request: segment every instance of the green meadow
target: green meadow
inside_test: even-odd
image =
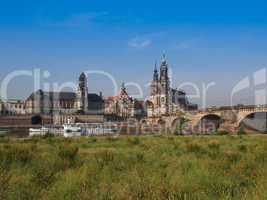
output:
[[[160,200],[218,200],[222,199],[227,200],[233,199],[258,200],[267,199],[267,139],[266,135],[240,136],[226,136],[151,136],[129,137],[125,136],[115,137],[68,139],[50,137],[46,138],[19,139],[11,138],[0,138],[0,200],[18,199],[41,200],[49,199],[62,200],[76,199],[95,200],[135,200],[139,199]]]

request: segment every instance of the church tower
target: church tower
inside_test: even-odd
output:
[[[87,79],[86,75],[83,73],[82,73],[79,78],[78,88],[77,88],[76,105],[77,109],[79,112],[86,113],[88,110],[88,94]]]
[[[150,90],[150,100],[153,105],[152,110],[154,111],[152,111],[154,115],[159,115],[160,113],[160,83],[159,76],[157,68],[157,64],[155,62],[155,66],[153,76],[153,80],[151,81]]]
[[[169,90],[169,82],[168,71],[168,67],[165,54],[164,53],[161,61],[160,72],[160,83],[162,88],[161,91],[162,94],[166,94],[166,96]]]
[[[157,95],[159,92],[159,77],[157,68],[157,64],[155,63],[154,73],[153,75],[153,79],[151,83],[150,90],[150,95],[153,96]]]
[[[160,72],[160,83],[161,105],[161,113],[163,114],[167,114],[169,113],[169,109],[170,91],[170,83],[168,73],[168,65],[167,63],[165,54],[164,53],[161,61]]]

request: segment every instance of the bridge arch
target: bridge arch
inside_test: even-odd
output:
[[[261,133],[267,133],[267,111],[250,111],[252,112],[248,112],[241,115],[239,120],[237,124],[238,129],[241,131],[247,132],[248,131],[252,132],[255,131]]]
[[[159,130],[161,133],[166,133],[167,131],[167,122],[163,119],[159,119],[157,122]]]
[[[148,121],[144,119],[143,119],[139,121],[140,132],[143,134],[147,134],[145,133],[149,132],[150,129]]]
[[[199,120],[197,124],[197,131],[200,133],[213,133],[217,131],[219,129],[222,122],[222,119],[220,115],[211,113],[209,114],[203,115]]]

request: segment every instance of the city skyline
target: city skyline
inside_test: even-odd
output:
[[[0,56],[1,82],[8,73],[17,70],[31,70],[35,68],[50,72],[50,77],[45,81],[62,83],[66,80],[75,82],[76,78],[82,71],[93,70],[100,70],[110,73],[115,78],[118,85],[122,82],[134,82],[142,86],[144,93],[148,95],[148,87],[154,67],[155,59],[159,62],[162,52],[166,52],[169,65],[173,75],[172,87],[176,87],[185,82],[191,82],[201,88],[203,83],[215,82],[215,86],[210,89],[207,105],[229,105],[231,90],[242,79],[266,67],[267,61],[265,54],[267,46],[266,5],[265,1],[257,1],[252,4],[248,1],[225,1],[219,5],[211,1],[202,1],[201,3],[193,1],[185,2],[174,2],[168,1],[164,3],[159,1],[147,2],[136,1],[132,3],[120,1],[113,2],[81,1],[71,2],[37,1],[14,1],[1,3],[0,33],[1,39]],[[10,97],[25,98],[32,90],[32,83],[30,79],[23,78],[15,81],[10,88]],[[90,92],[97,92],[101,91],[107,96],[111,95],[108,82],[96,76],[88,79]],[[247,90],[237,98],[236,103],[252,104],[254,99],[249,96],[251,90]],[[193,99],[195,103],[202,104],[201,99]],[[191,88],[185,88],[189,93]],[[15,2],[17,6],[13,6]]]

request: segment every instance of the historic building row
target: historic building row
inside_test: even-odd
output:
[[[29,114],[60,115],[69,114],[92,115],[105,115],[111,119],[125,119],[131,117],[137,117],[144,116],[144,112],[143,101],[139,101],[129,96],[123,84],[117,96],[103,98],[101,92],[100,94],[88,93],[87,79],[86,75],[82,73],[79,78],[76,94],[75,92],[55,92],[39,90],[31,94],[25,101],[17,100],[9,100],[5,102],[0,101],[0,113],[3,115],[22,115]]]
[[[64,114],[102,115],[105,115],[109,119],[123,119],[135,117],[135,118],[150,117],[155,117],[165,115],[171,115],[180,111],[195,110],[197,109],[197,105],[190,103],[184,91],[171,88],[168,72],[168,65],[164,54],[160,64],[160,68],[159,73],[156,65],[155,67],[153,77],[150,88],[150,94],[149,98],[146,102],[132,98],[128,93],[123,83],[120,90],[116,96],[102,98],[102,93],[98,94],[88,93],[87,77],[83,72],[79,78],[76,92],[55,92],[39,90],[32,93],[25,101],[15,100],[10,100],[4,103],[0,101],[0,113],[3,115],[45,114],[45,115]]]

